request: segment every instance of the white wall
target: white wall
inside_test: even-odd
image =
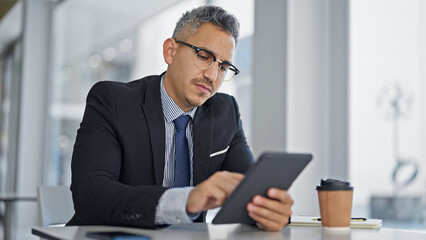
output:
[[[426,175],[424,170],[426,166],[426,151],[425,147],[426,137],[425,125],[426,117],[426,42],[426,1],[408,0],[388,0],[385,5],[381,0],[359,0],[351,2],[351,72],[351,139],[351,175],[358,188],[363,190],[355,194],[355,202],[367,209],[371,195],[393,195],[395,190],[392,180],[392,174],[397,162],[395,154],[399,152],[401,158],[415,162],[420,165],[420,171],[415,181],[399,193],[404,196],[426,196]],[[412,100],[407,109],[403,103],[401,111],[404,115],[399,122],[399,144],[395,147],[390,102],[392,96],[391,92],[385,92],[385,88],[389,90],[397,83],[402,89],[405,98]],[[401,181],[407,179],[411,174],[411,168],[402,169]]]
[[[309,152],[314,155],[314,159],[292,186],[290,192],[295,201],[293,209],[294,214],[319,214],[316,187],[322,177],[348,178],[347,169],[347,100],[347,1],[290,0],[282,1],[256,1],[255,14],[254,62],[253,125],[253,148],[256,155],[265,150],[285,150],[291,152]]]
[[[38,0],[26,0],[24,4],[23,53],[20,116],[20,125],[18,158],[17,185],[17,194],[25,196],[36,196],[36,188],[42,183],[44,151],[44,141],[46,110],[46,101],[48,81],[48,57],[50,26],[51,11],[52,3],[48,1]],[[22,230],[16,231],[16,239],[31,239],[30,227],[37,225],[38,215],[36,202],[30,203],[19,203],[16,214],[17,218],[17,227]]]
[[[327,10],[322,1],[298,0],[300,1],[289,1],[289,16],[288,20],[289,30],[289,42],[287,46],[289,50],[288,79],[288,88],[287,137],[288,141],[287,146],[287,151],[306,152],[312,152],[314,159],[292,187],[291,192],[295,200],[295,204],[293,210],[295,214],[315,214],[319,212],[315,186],[328,171],[327,167],[328,163],[328,127],[326,122],[328,113],[327,98],[328,72],[327,39],[327,28],[326,24]]]
[[[286,24],[287,14],[287,1],[275,0],[271,1],[255,1],[255,21],[253,59],[253,93],[252,106],[253,110],[252,119],[252,149],[256,159],[263,151],[270,150],[281,151],[285,149],[286,109],[287,86],[286,79],[287,57],[287,28]]]

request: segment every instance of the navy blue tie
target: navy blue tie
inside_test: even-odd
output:
[[[174,186],[179,187],[190,186],[190,165],[189,156],[188,143],[185,132],[186,127],[189,120],[190,120],[190,116],[186,115],[183,115],[174,120],[176,132],[175,133],[175,161],[174,182]]]

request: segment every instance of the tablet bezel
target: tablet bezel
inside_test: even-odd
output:
[[[236,223],[255,224],[254,220],[250,218],[246,209],[246,205],[250,202],[255,195],[260,195],[265,196],[268,189],[272,187],[288,190],[292,183],[312,159],[312,154],[307,154],[285,153],[279,152],[266,152],[261,155],[256,163],[248,170],[244,179],[225,202],[211,223],[218,224]]]

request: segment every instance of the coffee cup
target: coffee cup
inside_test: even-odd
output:
[[[318,193],[320,207],[321,221],[322,226],[327,229],[332,230],[344,230],[350,228],[351,216],[353,193],[353,188],[349,182],[339,180],[335,179],[322,179],[320,185],[318,185],[316,189]]]

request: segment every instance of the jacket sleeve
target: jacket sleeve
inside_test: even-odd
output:
[[[116,112],[116,100],[112,86],[106,82],[99,82],[93,86],[88,95],[86,107],[82,122],[78,131],[73,153],[71,166],[72,172],[72,181],[71,188],[75,211],[75,215],[68,225],[91,225],[95,224],[106,225],[119,225],[154,228],[155,210],[159,199],[166,189],[160,186],[132,186],[124,184],[119,181],[122,158],[123,152],[117,137]]]
[[[222,166],[222,170],[225,170],[233,172],[245,173],[254,163],[253,155],[247,143],[245,135],[243,129],[238,106],[236,101],[234,97],[231,97],[235,112],[236,119],[234,119],[236,127],[235,133],[231,142],[225,159]]]

